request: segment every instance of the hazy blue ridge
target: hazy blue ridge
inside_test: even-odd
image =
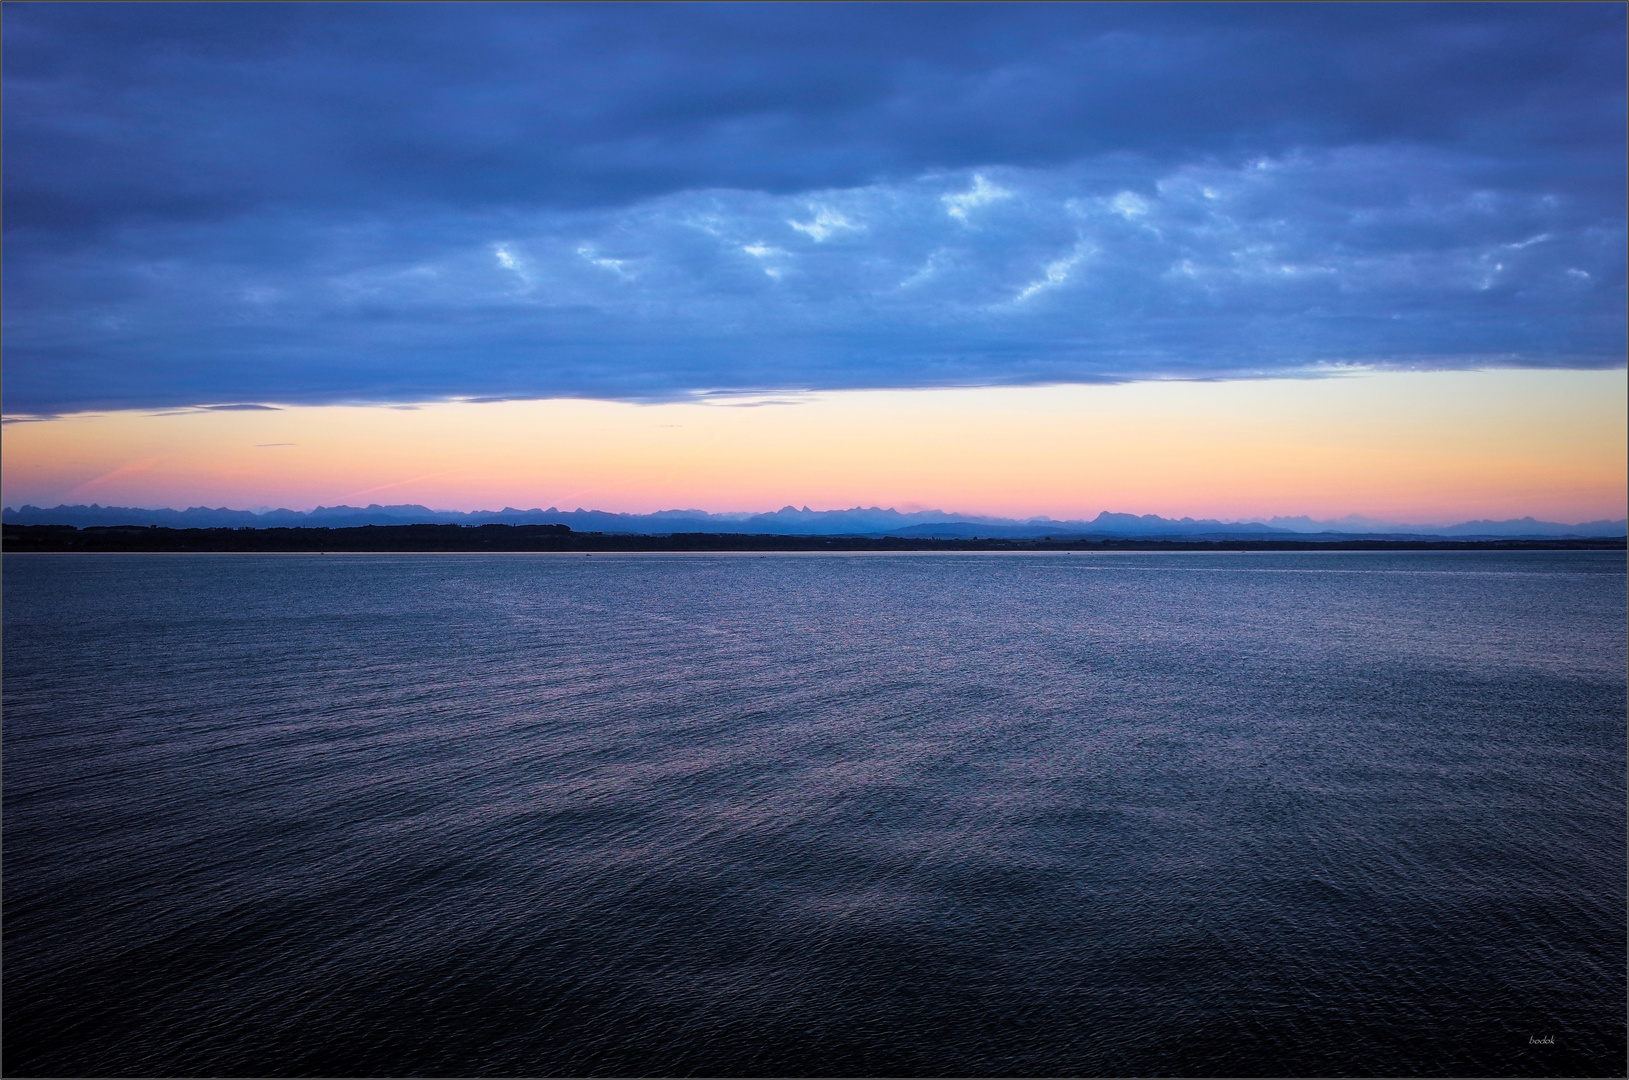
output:
[[[1329,521],[1276,517],[1267,522],[1236,522],[1103,512],[1092,520],[1005,519],[931,511],[905,513],[875,507],[821,512],[789,506],[772,513],[716,513],[677,509],[642,515],[580,509],[564,511],[557,508],[463,512],[434,510],[417,504],[319,507],[307,512],[281,509],[258,512],[225,508],[152,509],[93,505],[3,508],[3,521],[10,524],[91,526],[138,525],[190,528],[307,526],[312,527],[419,524],[566,524],[576,531],[661,534],[691,532],[724,532],[785,535],[895,535],[913,538],[1139,536],[1238,538],[1300,535],[1308,538],[1449,536],[1456,537],[1592,537],[1625,535],[1629,523],[1622,519],[1573,524],[1539,521],[1529,517],[1503,521],[1472,521],[1441,527],[1398,524],[1357,517]]]

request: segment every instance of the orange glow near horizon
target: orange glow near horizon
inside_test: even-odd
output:
[[[1231,520],[1303,514],[1326,519],[1353,514],[1420,524],[1524,516],[1571,522],[1623,517],[1629,477],[1625,371],[1498,371],[1370,374],[1325,379],[829,393],[650,405],[581,400],[427,404],[413,409],[329,405],[263,411],[88,414],[6,425],[1,459],[6,506],[73,504],[311,508],[317,505],[414,503],[451,510],[550,507],[642,512],[676,508],[757,512],[791,504],[825,510],[863,505],[1017,517],[1090,518],[1102,510]]]

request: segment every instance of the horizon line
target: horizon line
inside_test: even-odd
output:
[[[500,509],[461,510],[437,508],[417,503],[352,505],[343,503],[299,509],[283,507],[256,509],[225,506],[213,507],[201,503],[180,508],[172,506],[137,506],[91,503],[61,503],[49,507],[27,503],[0,508],[7,516],[24,512],[83,511],[188,514],[193,512],[244,514],[259,517],[277,514],[309,515],[320,512],[380,512],[403,511],[462,517],[516,514],[600,515],[625,518],[691,516],[701,519],[746,519],[787,515],[823,516],[858,513],[893,514],[905,519],[934,515],[948,520],[936,524],[958,523],[1015,526],[1089,524],[1106,518],[1143,520],[1180,524],[1257,525],[1270,527],[1276,522],[1292,522],[1316,525],[1364,524],[1444,529],[1484,523],[1498,525],[1526,523],[1580,527],[1629,523],[1629,518],[1604,517],[1578,522],[1549,521],[1530,514],[1505,518],[1475,517],[1457,521],[1405,521],[1352,513],[1340,517],[1318,518],[1308,514],[1239,516],[1234,518],[1182,516],[1178,517],[1103,509],[1097,515],[1059,519],[1044,515],[1013,517],[929,508],[903,511],[893,507],[855,505],[821,510],[789,503],[775,510],[737,511],[711,511],[693,507],[680,507],[651,511],[619,511],[580,507],[569,510],[556,506],[524,508],[507,505]]]

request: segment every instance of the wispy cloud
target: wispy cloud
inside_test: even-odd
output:
[[[116,481],[148,471],[166,459],[162,456],[136,460],[122,464],[116,468],[77,485],[64,494],[64,498],[75,498],[90,494]]]
[[[826,206],[816,206],[813,221],[802,222],[791,219],[787,222],[792,228],[807,235],[816,242],[823,242],[839,232],[861,230],[865,227],[850,220],[838,211]]]
[[[350,493],[346,498],[356,498],[407,486],[425,481],[455,474],[461,470],[442,470],[372,487]]]
[[[969,213],[978,208],[1000,200],[1012,198],[1013,192],[992,183],[982,174],[974,173],[971,186],[967,191],[940,196],[950,216],[964,223],[969,222]]]

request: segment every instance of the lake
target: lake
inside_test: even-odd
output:
[[[1257,1075],[1624,1075],[1625,1063],[1625,559],[1621,552],[645,555],[8,555],[4,557],[4,1057],[9,1075]]]

